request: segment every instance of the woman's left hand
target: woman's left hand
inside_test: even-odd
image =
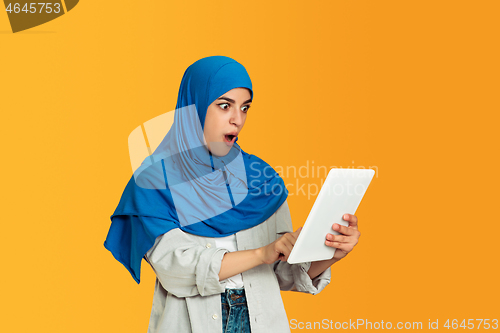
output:
[[[336,248],[336,250],[333,258],[339,260],[345,257],[354,247],[358,242],[360,235],[358,228],[358,218],[354,215],[348,214],[344,214],[343,219],[349,222],[349,224],[347,227],[336,223],[332,225],[332,229],[340,233],[340,235],[327,234],[325,244],[330,247]]]
[[[332,259],[317,261],[313,261],[308,271],[308,275],[312,279],[318,276],[334,263],[343,258],[351,251],[358,242],[360,235],[358,228],[358,218],[354,215],[348,214],[344,214],[343,219],[350,224],[346,227],[335,223],[332,225],[332,229],[340,233],[340,235],[327,234],[325,242],[326,245],[337,249]]]

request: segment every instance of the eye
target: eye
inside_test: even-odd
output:
[[[250,107],[249,105],[246,105],[242,107],[242,110],[245,114],[247,112]]]
[[[229,103],[220,103],[222,104],[218,104],[220,108],[224,109],[225,111],[228,107],[229,108]],[[223,107],[223,106],[227,106],[227,107]]]

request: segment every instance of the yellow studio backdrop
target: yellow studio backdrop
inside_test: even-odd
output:
[[[316,166],[373,168],[377,172],[358,210],[361,241],[347,257],[332,267],[332,282],[318,296],[289,292],[282,293],[289,320],[310,332],[328,330],[307,324],[364,320],[373,325],[422,322],[422,330],[428,330],[429,322],[438,321],[440,331],[466,331],[461,320],[473,319],[475,332],[482,319],[488,319],[493,332],[492,319],[500,319],[498,300],[499,173],[498,166],[500,4],[496,1],[209,1],[82,1],[65,15],[30,29],[13,33],[6,13],[0,5],[0,106],[2,118],[2,240],[0,244],[4,260],[1,277],[2,294],[0,332],[147,332],[156,275],[143,260],[141,285],[136,284],[126,269],[103,246],[112,215],[132,171],[126,141],[131,131],[144,122],[174,109],[183,72],[192,62],[209,55],[229,55],[246,67],[254,84],[255,99],[238,142],[246,152],[256,154],[281,172],[290,192],[289,201],[294,228],[302,226],[316,197],[315,190],[323,177],[304,173]],[[303,167],[302,176],[286,172],[286,167]],[[360,330],[376,330],[361,325]],[[450,328],[443,327],[449,318]]]

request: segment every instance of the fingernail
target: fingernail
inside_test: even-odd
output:
[[[337,230],[338,228],[339,230],[339,225],[338,224],[334,224],[333,227],[333,229]]]
[[[349,219],[349,215],[347,214],[344,215],[344,220],[348,220]]]

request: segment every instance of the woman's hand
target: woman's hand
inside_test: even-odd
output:
[[[325,242],[326,245],[337,249],[332,259],[312,262],[308,272],[311,279],[316,277],[326,270],[330,266],[346,256],[354,247],[358,242],[360,235],[357,224],[358,221],[356,215],[344,214],[343,219],[349,222],[348,227],[343,226],[336,223],[332,225],[332,229],[340,233],[340,235],[327,234]]]
[[[271,264],[278,260],[287,261],[287,260],[298,237],[302,228],[302,227],[291,233],[287,233],[282,236],[275,241],[266,246],[257,249],[259,258],[263,263],[267,264]]]
[[[354,215],[348,214],[344,214],[343,219],[349,222],[349,224],[347,227],[340,225],[336,223],[332,225],[332,229],[340,233],[340,235],[327,234],[325,244],[330,247],[336,248],[336,250],[333,259],[339,260],[345,257],[354,247],[359,241],[360,233],[358,229],[358,218]]]

